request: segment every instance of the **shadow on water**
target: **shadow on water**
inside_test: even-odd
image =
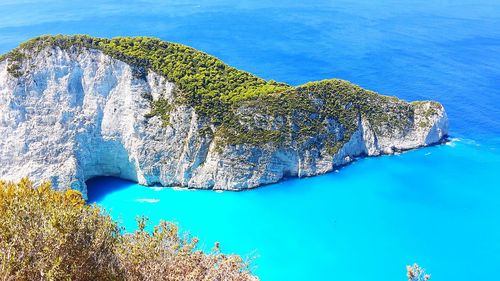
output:
[[[119,191],[127,188],[134,184],[134,182],[114,177],[102,176],[92,178],[87,181],[86,180],[87,188],[88,203],[93,203],[97,202],[101,200],[108,194],[112,192]]]

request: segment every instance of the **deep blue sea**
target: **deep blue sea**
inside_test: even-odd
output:
[[[408,152],[398,155],[364,159],[330,174],[306,179],[292,180],[250,191],[238,193],[147,188],[113,178],[100,178],[89,183],[90,200],[103,206],[130,231],[134,230],[136,214],[148,215],[154,223],[161,219],[172,220],[201,240],[207,249],[218,240],[224,252],[255,257],[254,271],[263,281],[300,280],[363,280],[380,281],[405,280],[405,265],[417,262],[432,274],[432,280],[462,281],[479,280],[499,280],[500,254],[500,0],[433,0],[248,1],[212,0],[137,1],[125,4],[117,0],[58,1],[54,0],[0,0],[0,53],[5,52],[33,36],[44,34],[73,34],[82,33],[106,37],[125,35],[148,35],[189,45],[214,55],[229,64],[266,78],[298,85],[309,81],[335,77],[349,80],[366,88],[408,100],[433,99],[443,103],[449,115],[451,143]]]

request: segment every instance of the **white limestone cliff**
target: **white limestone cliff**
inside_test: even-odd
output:
[[[9,73],[7,60],[0,62],[0,179],[15,180],[27,176],[36,181],[50,180],[58,190],[70,187],[86,192],[85,181],[96,176],[116,176],[146,185],[181,186],[193,188],[205,188],[239,190],[276,182],[286,177],[303,177],[325,173],[350,162],[357,156],[387,154],[399,151],[438,143],[447,135],[448,123],[444,108],[438,104],[430,102],[421,102],[413,104],[415,114],[411,129],[403,132],[392,132],[376,133],[369,121],[360,115],[358,129],[349,140],[333,156],[321,149],[302,150],[291,147],[277,147],[270,144],[257,146],[247,145],[227,145],[216,150],[216,141],[200,132],[202,125],[194,109],[186,106],[178,106],[170,114],[170,126],[163,126],[159,117],[145,117],[150,111],[150,98],[157,99],[161,97],[171,100],[176,85],[169,82],[163,77],[151,71],[144,75],[138,75],[134,67],[108,56],[97,50],[64,50],[56,47],[42,50],[22,64],[23,75],[16,77]],[[333,120],[332,130],[343,130]]]

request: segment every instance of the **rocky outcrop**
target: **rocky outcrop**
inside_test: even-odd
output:
[[[23,60],[14,74],[8,58],[0,62],[0,179],[15,180],[27,176],[36,181],[49,180],[59,189],[70,187],[86,192],[85,181],[96,176],[115,176],[147,185],[155,185],[238,190],[276,182],[286,177],[303,177],[325,173],[350,162],[357,156],[387,154],[440,142],[447,134],[447,116],[442,106],[434,102],[418,102],[406,105],[412,113],[403,129],[388,129],[389,120],[376,124],[360,111],[355,129],[344,142],[338,141],[339,147],[335,151],[323,145],[321,136],[306,141],[316,145],[278,145],[272,142],[259,144],[229,143],[218,140],[218,134],[205,134],[206,124],[193,107],[177,104],[170,113],[168,125],[158,116],[149,116],[152,101],[162,99],[173,102],[177,85],[151,70],[140,69],[94,49],[48,47]],[[347,129],[334,119],[324,120],[325,130],[340,140]],[[254,119],[270,120],[271,116],[243,108],[239,112]],[[282,126],[283,120],[273,120],[265,126]],[[293,117],[286,126],[294,128]]]

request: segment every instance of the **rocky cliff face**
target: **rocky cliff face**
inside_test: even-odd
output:
[[[355,156],[384,154],[439,143],[447,133],[447,116],[442,106],[434,102],[419,102],[410,104],[400,101],[387,101],[386,111],[391,111],[391,103],[405,107],[410,114],[403,117],[394,114],[394,119],[403,118],[404,126],[395,129],[391,124],[397,121],[390,118],[375,122],[372,116],[359,112],[351,132],[337,120],[330,118],[320,120],[322,134],[309,134],[300,143],[294,139],[304,134],[298,124],[300,117],[289,118],[260,111],[255,107],[244,103],[235,111],[240,126],[261,127],[268,131],[290,128],[290,139],[282,142],[262,142],[258,143],[232,142],[221,140],[218,133],[206,134],[206,118],[201,118],[193,107],[186,105],[177,105],[170,111],[168,125],[158,116],[149,117],[152,101],[161,99],[173,103],[177,85],[151,70],[138,68],[116,59],[97,49],[47,47],[26,58],[12,72],[12,62],[7,58],[0,62],[0,179],[15,180],[27,176],[36,181],[51,180],[56,188],[63,189],[69,186],[86,193],[85,181],[96,176],[115,176],[147,185],[155,185],[238,190],[276,182],[285,177],[303,177],[325,173],[340,165],[348,164]],[[336,147],[325,145],[327,136]],[[319,99],[318,108],[327,107]]]

